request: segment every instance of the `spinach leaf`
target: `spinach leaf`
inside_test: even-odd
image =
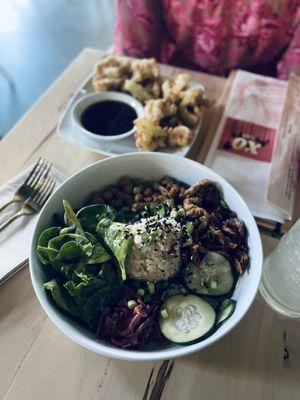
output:
[[[63,260],[63,261],[55,259],[51,262],[50,266],[55,270],[61,275],[61,279],[63,276],[63,280],[67,279],[71,279],[73,276],[74,272],[79,265],[82,265],[82,263],[78,263],[76,259],[71,263],[67,261]]]
[[[77,283],[77,284],[73,281],[69,281],[64,284],[64,286],[72,297],[81,297],[88,296],[96,290],[101,288],[105,286],[106,285],[104,280],[93,276],[89,276],[84,274],[78,273],[77,275],[80,279],[81,277],[80,283]]]
[[[60,229],[57,227],[50,227],[52,228],[45,229],[40,235],[38,239],[37,253],[40,260],[45,266],[49,263],[51,259],[55,258],[58,252],[54,250],[50,249],[48,249],[48,242],[53,238],[59,235]]]
[[[87,261],[88,264],[98,264],[102,263],[111,259],[111,256],[98,241],[95,236],[87,232],[86,231],[86,236],[88,240],[89,240],[93,247],[92,253],[88,260]]]
[[[113,264],[109,262],[104,262],[106,263],[103,263],[101,271],[101,276],[105,282],[109,285],[113,285],[117,283],[118,283],[118,277],[114,269],[114,268]]]
[[[75,303],[72,298],[64,288],[56,279],[52,279],[52,280],[44,284],[45,289],[50,291],[52,297],[55,303],[61,308],[72,315],[77,317],[80,318],[80,313]]]
[[[51,239],[48,243],[48,247],[59,251],[58,259],[68,259],[77,258],[85,256],[90,257],[93,251],[93,247],[89,240],[85,236],[78,234],[63,234]]]
[[[46,247],[48,246],[48,242],[53,238],[59,236],[60,232],[60,228],[56,227],[51,227],[49,228],[44,230],[40,235],[38,239],[38,246]]]
[[[82,306],[82,314],[84,318],[87,322],[90,328],[95,330],[99,322],[103,310],[107,307],[116,305],[121,296],[123,292],[122,286],[106,286],[102,288],[95,291],[87,300]]]
[[[108,218],[104,220],[100,221],[97,227],[97,231],[99,235],[111,251],[115,257],[119,265],[122,280],[126,279],[125,263],[127,255],[131,248],[133,243],[133,237],[126,234],[126,225],[121,223],[109,221]]]
[[[47,247],[37,246],[37,250],[38,256],[41,262],[45,265],[49,264],[51,260],[55,259],[56,255],[57,257],[58,251],[54,249],[52,249]]]
[[[104,218],[109,218],[110,220],[114,220],[116,215],[116,211],[111,207],[107,205],[103,204],[97,204],[84,207],[79,210],[76,215],[83,229],[91,233],[95,233],[98,223]]]
[[[75,225],[78,231],[84,236],[85,236],[85,233],[77,217],[76,216],[74,211],[71,205],[68,201],[64,199],[63,202],[63,204],[65,212],[65,221],[67,226],[69,222]]]

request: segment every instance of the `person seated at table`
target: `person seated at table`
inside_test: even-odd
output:
[[[282,79],[287,79],[291,71],[300,74],[300,0],[294,0],[145,0],[117,0],[117,17],[115,43],[116,53],[136,57],[156,57],[160,62],[203,71],[213,74],[226,76],[233,69],[239,68],[271,76],[276,76]]]

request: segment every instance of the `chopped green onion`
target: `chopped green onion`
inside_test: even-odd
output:
[[[140,296],[144,296],[145,292],[144,289],[140,288],[137,290],[137,294]]]
[[[168,313],[166,309],[162,309],[160,312],[161,317],[164,319],[168,318]]]
[[[181,207],[179,208],[177,213],[179,217],[185,217],[185,210]]]
[[[229,208],[227,203],[223,200],[220,200],[220,204],[222,208],[227,209]]]
[[[191,237],[189,237],[185,243],[184,242],[183,247],[190,246],[193,244],[193,241]]]
[[[187,222],[186,227],[186,231],[189,235],[190,234],[193,232],[193,223],[191,222]]]
[[[177,232],[177,238],[180,239],[182,238],[182,231],[178,231],[180,232]]]
[[[216,289],[218,285],[217,282],[218,281],[213,280],[212,282],[211,280],[210,287],[212,289]]]
[[[137,306],[137,302],[134,300],[129,300],[127,303],[128,308],[132,310],[133,309]]]
[[[170,217],[175,219],[178,215],[178,212],[174,209],[173,209],[170,214]]]
[[[171,207],[175,205],[174,200],[173,198],[169,198],[171,199],[166,199],[165,202],[169,207]]]
[[[147,284],[148,290],[151,295],[155,293],[155,286],[153,282],[150,282]]]
[[[134,187],[133,189],[133,193],[136,194],[141,194],[141,188],[139,187]]]
[[[215,240],[215,236],[213,232],[209,230],[207,233],[207,237],[210,241],[214,241]]]

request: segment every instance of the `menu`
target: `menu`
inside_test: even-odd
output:
[[[292,161],[283,161],[282,158],[286,159],[286,154],[282,157],[284,144],[284,131],[289,128],[291,122],[282,122],[285,108],[294,109],[290,102],[285,106],[288,89],[288,83],[274,78],[266,77],[243,71],[238,71],[233,82],[229,98],[215,136],[204,163],[217,172],[232,184],[239,192],[246,201],[254,216],[265,219],[282,223],[287,218],[291,218],[291,213],[293,198],[292,194],[294,182],[297,172]],[[291,168],[286,177],[277,169],[288,169],[287,163]],[[276,192],[285,186],[285,195],[276,196]],[[293,115],[295,123],[299,126],[295,111]],[[286,200],[290,199],[288,209]],[[278,184],[282,185],[283,180],[285,185],[277,187]],[[277,139],[280,132],[280,141]],[[287,180],[293,183],[288,184]]]

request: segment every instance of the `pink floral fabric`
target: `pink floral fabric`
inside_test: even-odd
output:
[[[240,68],[286,79],[291,71],[300,74],[300,0],[117,0],[117,19],[115,41],[115,47],[117,54],[124,54],[136,57],[148,57],[153,56],[162,62],[205,71],[225,76],[231,69]]]

